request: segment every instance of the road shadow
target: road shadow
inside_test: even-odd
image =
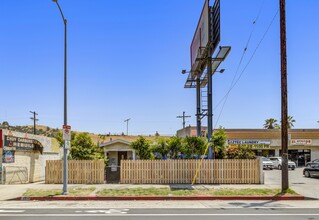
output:
[[[192,184],[169,184],[169,188],[173,191],[182,190],[193,190],[195,189]]]
[[[287,204],[283,204],[275,203],[278,201],[272,200],[266,200],[268,201],[256,202],[231,202],[229,203],[230,205],[239,206],[243,208],[261,207],[266,207],[271,205],[271,207],[279,208],[282,207],[287,207]],[[254,208],[257,209],[259,208]]]

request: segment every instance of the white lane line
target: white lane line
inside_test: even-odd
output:
[[[271,216],[319,216],[319,213],[315,214],[304,213],[292,214],[285,213],[283,214],[231,214],[86,214],[82,213],[84,214],[0,214],[0,216],[7,217],[50,217],[54,216],[61,217],[85,217],[102,216],[107,217],[105,216],[120,217],[124,217],[122,216],[131,217],[163,217],[188,216],[192,216],[196,217],[200,216],[204,217],[205,216],[266,216],[264,215]]]
[[[105,214],[126,214],[129,209],[108,209],[104,210],[84,210],[82,211],[78,210],[74,212],[78,213],[90,213]]]
[[[0,210],[0,213],[20,213],[25,212],[25,210]]]

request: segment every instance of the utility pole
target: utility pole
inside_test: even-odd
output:
[[[128,135],[128,124],[130,119],[131,121],[131,118],[124,120],[124,122],[127,122],[127,137]]]
[[[36,118],[36,115],[38,115],[35,111],[31,112],[33,111],[30,111],[31,115],[32,113],[33,115],[34,116],[29,119],[33,120],[34,124],[33,128],[34,132],[33,132],[35,136],[36,134],[36,121],[40,120]]]
[[[282,138],[281,136],[282,152],[282,192],[284,192],[289,188],[288,177],[288,109],[287,86],[287,62],[286,39],[286,21],[285,0],[280,0],[280,34],[281,56],[281,132]]]
[[[186,118],[192,117],[190,116],[185,116],[185,111],[183,111],[183,115],[181,116],[177,116],[177,118],[182,118],[183,120],[183,130],[185,127],[185,122],[186,124],[185,119]]]

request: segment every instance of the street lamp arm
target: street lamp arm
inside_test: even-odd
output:
[[[66,26],[67,21],[64,16],[61,8],[58,2],[58,0],[51,0],[56,3],[58,7],[62,17],[64,23]]]

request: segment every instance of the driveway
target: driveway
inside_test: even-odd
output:
[[[289,177],[289,187],[298,193],[306,197],[319,199],[319,190],[316,190],[319,183],[319,178],[307,178],[303,176],[303,168],[296,168],[296,170],[289,170],[288,179]],[[281,170],[264,170],[265,176],[265,185],[269,185],[274,187],[275,188],[281,188]]]

